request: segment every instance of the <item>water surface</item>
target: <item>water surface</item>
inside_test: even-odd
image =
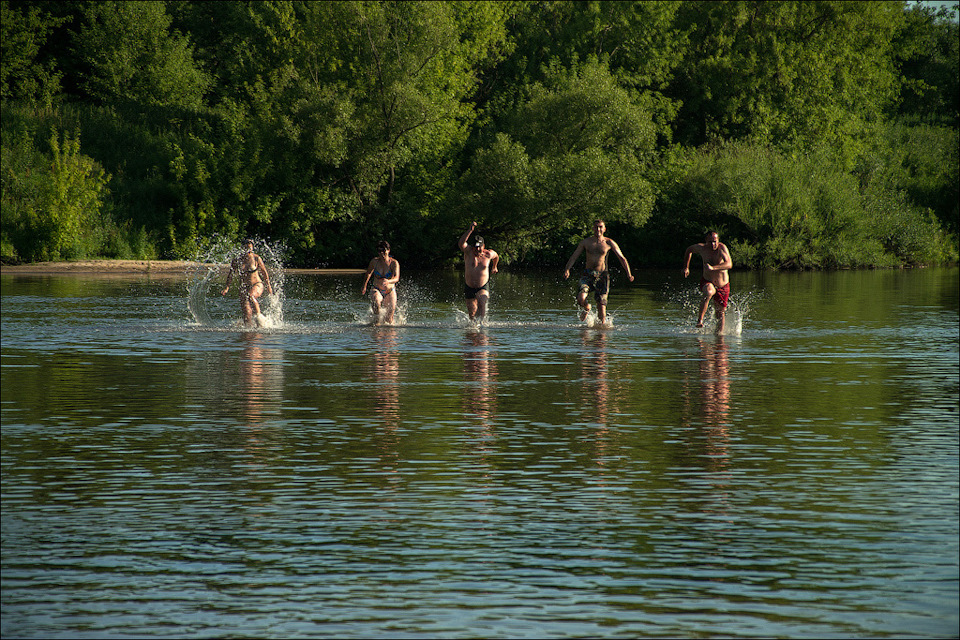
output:
[[[640,272],[632,285],[615,277],[610,303],[612,328],[588,328],[577,319],[573,286],[550,272],[501,273],[494,277],[491,317],[480,331],[465,319],[459,274],[405,272],[400,288],[403,323],[394,327],[369,326],[359,276],[286,275],[276,327],[245,331],[237,325],[238,303],[192,275],[174,279],[2,275],[2,635],[7,638],[216,637],[890,637],[955,637],[958,632],[958,269],[821,273],[734,273],[729,336],[694,329],[695,283],[671,272]]]

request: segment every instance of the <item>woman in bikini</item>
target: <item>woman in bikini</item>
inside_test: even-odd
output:
[[[252,325],[255,319],[259,321],[261,314],[258,298],[264,293],[264,283],[269,294],[273,293],[266,267],[261,257],[253,252],[254,244],[253,240],[247,239],[242,242],[243,253],[232,260],[224,288],[221,295],[227,295],[233,275],[236,271],[239,284],[240,300],[244,324],[248,326]]]
[[[378,245],[378,255],[370,261],[366,273],[366,277],[361,290],[361,295],[365,295],[372,278],[372,284],[370,288],[371,310],[374,317],[374,322],[379,322],[381,307],[385,310],[385,323],[393,324],[397,302],[396,285],[399,280],[399,262],[390,256],[390,246],[388,242],[382,240]]]

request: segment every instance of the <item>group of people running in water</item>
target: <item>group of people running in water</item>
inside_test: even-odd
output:
[[[566,280],[581,254],[585,254],[585,267],[578,285],[577,301],[581,321],[586,319],[591,310],[590,293],[597,306],[597,319],[602,324],[606,324],[606,310],[610,286],[608,259],[610,252],[617,257],[631,282],[634,278],[627,260],[614,240],[605,236],[606,227],[603,220],[593,222],[593,234],[581,240],[564,268],[563,276]],[[684,252],[682,274],[689,277],[691,257],[696,253],[702,260],[702,271],[699,287],[702,297],[696,326],[702,328],[711,300],[715,303],[718,334],[723,332],[730,291],[729,274],[732,264],[730,253],[715,231],[706,232],[703,242],[688,246]],[[474,222],[460,237],[458,245],[464,256],[464,295],[468,314],[471,320],[483,322],[490,294],[488,288],[490,277],[498,272],[499,255],[494,250],[487,248],[483,236],[474,235],[478,223]],[[394,323],[397,306],[396,286],[400,278],[400,263],[391,256],[389,242],[381,241],[377,248],[377,254],[368,265],[360,295],[369,294],[372,314],[376,322]],[[226,295],[235,273],[239,282],[241,306],[244,324],[251,325],[262,318],[258,299],[264,292],[273,293],[267,270],[261,257],[254,252],[254,242],[248,239],[242,242],[243,252],[232,260],[222,295]]]

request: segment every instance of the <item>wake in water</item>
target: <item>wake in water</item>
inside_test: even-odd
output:
[[[188,309],[195,323],[205,327],[225,326],[240,329],[282,328],[285,277],[283,265],[285,246],[281,243],[271,243],[255,239],[254,250],[261,257],[268,272],[273,293],[261,296],[258,300],[261,313],[255,317],[252,327],[245,327],[239,312],[239,304],[236,295],[220,296],[220,291],[229,271],[231,262],[241,251],[236,241],[219,236],[215,236],[200,246],[187,273]]]
[[[364,325],[375,326],[383,326],[387,327],[394,326],[405,326],[407,323],[407,304],[399,301],[394,312],[393,322],[387,322],[387,311],[382,307],[376,315],[370,306],[367,307],[365,313],[357,314],[356,319],[357,323]]]
[[[584,316],[581,322],[586,328],[605,329],[614,328],[613,316],[608,309],[605,319],[602,323],[594,306],[584,315]]]
[[[715,304],[712,299],[704,319],[703,327],[695,327],[702,299],[699,292],[694,289],[686,290],[679,292],[675,292],[667,297],[680,306],[684,315],[684,319],[678,323],[678,328],[682,333],[715,334],[718,323]],[[723,332],[719,335],[730,336],[739,336],[743,333],[744,322],[749,316],[751,302],[761,294],[755,291],[733,291],[730,296],[725,314],[725,322]]]

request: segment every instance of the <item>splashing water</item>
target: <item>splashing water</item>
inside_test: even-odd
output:
[[[680,331],[686,333],[715,333],[717,324],[714,301],[710,301],[710,307],[705,315],[703,327],[695,327],[695,321],[699,313],[702,297],[697,289],[685,289],[681,291],[673,291],[667,298],[672,302],[680,306],[683,313],[683,319],[676,325]],[[745,291],[733,291],[730,296],[725,315],[725,323],[722,335],[729,336],[740,336],[743,330],[744,322],[749,316],[751,303],[764,294],[761,292],[749,290]]]
[[[201,326],[215,326],[225,322],[242,327],[243,323],[235,297],[231,297],[229,306],[219,300],[222,286],[225,282],[230,262],[241,253],[237,242],[221,236],[215,236],[200,246],[187,273],[188,308],[194,321]],[[262,296],[258,300],[261,312],[254,322],[256,328],[276,328],[283,325],[283,309],[285,276],[283,266],[283,257],[286,249],[284,243],[275,243],[254,239],[254,250],[263,260],[268,273],[273,292]],[[210,296],[216,296],[214,305],[210,304]],[[211,305],[216,311],[212,314],[210,309]]]
[[[600,321],[596,306],[591,305],[591,309],[587,311],[583,318],[582,323],[586,328],[608,329],[613,328],[614,320],[614,315],[609,309],[606,311],[605,318],[603,322]],[[581,311],[578,306],[578,313],[582,312]]]

